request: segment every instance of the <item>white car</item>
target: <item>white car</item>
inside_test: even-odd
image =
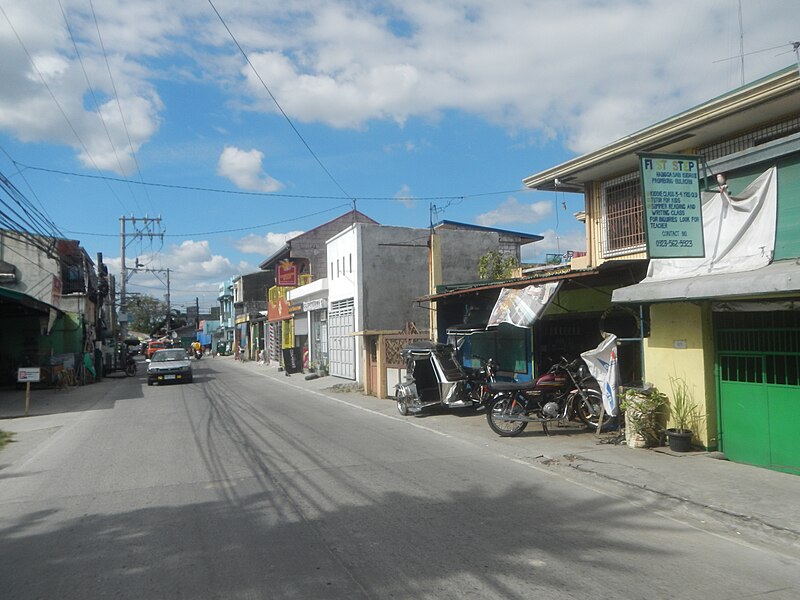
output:
[[[153,354],[152,358],[147,360],[148,364],[147,371],[147,381],[148,385],[152,385],[156,383],[188,382],[192,382],[193,376],[191,364],[184,349],[179,348],[173,349],[164,349],[158,350]]]

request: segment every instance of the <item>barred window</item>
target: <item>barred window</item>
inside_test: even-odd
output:
[[[800,117],[795,117],[784,121],[776,123],[717,142],[699,148],[698,152],[705,160],[709,161],[758,146],[765,143],[800,132]]]
[[[643,250],[645,241],[643,227],[643,209],[640,180],[638,171],[603,183],[601,189],[603,208],[604,237],[603,242],[603,256],[608,257]]]

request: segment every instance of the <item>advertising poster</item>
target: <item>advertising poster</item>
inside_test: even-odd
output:
[[[644,227],[646,235],[648,256],[655,258],[704,257],[703,229],[699,172],[701,161],[699,157],[684,155],[640,154],[641,183],[644,205]]]

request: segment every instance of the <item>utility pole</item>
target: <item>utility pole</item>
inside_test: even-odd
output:
[[[158,237],[163,241],[164,231],[153,232],[149,230],[156,224],[160,230],[161,224],[161,218],[151,218],[146,216],[143,218],[120,216],[121,254],[120,308],[119,308],[120,316],[125,318],[120,319],[120,329],[122,340],[127,337],[128,329],[126,284],[130,276],[129,271],[132,273],[140,270],[137,263],[137,267],[133,269],[127,269],[126,264],[126,248],[129,242],[128,238],[134,239],[147,237],[151,239]],[[126,233],[126,223],[129,222],[134,226],[134,232]]]

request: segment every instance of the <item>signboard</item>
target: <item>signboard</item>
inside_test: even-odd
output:
[[[647,248],[649,258],[704,257],[704,245],[699,172],[701,161],[700,157],[684,155],[639,154]]]
[[[28,382],[35,383],[40,381],[41,369],[37,367],[30,367],[26,368],[19,368],[17,375],[17,382]]]
[[[298,272],[297,265],[290,261],[286,260],[281,262],[277,265],[276,274],[276,285],[286,287],[296,287],[298,284]]]
[[[317,310],[321,310],[327,308],[327,298],[319,298],[312,300],[303,302],[302,307],[303,311],[308,312]]]

